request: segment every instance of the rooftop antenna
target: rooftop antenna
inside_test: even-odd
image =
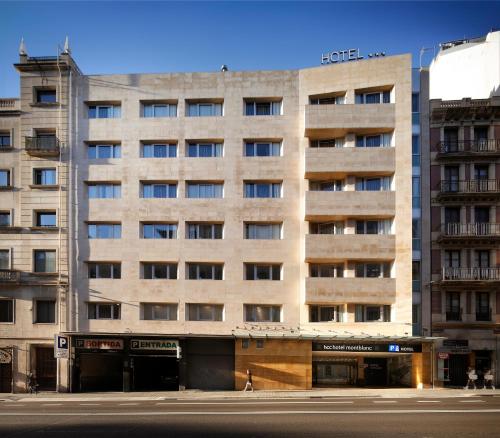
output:
[[[228,66],[224,64],[223,64],[220,69],[221,72],[225,72],[228,71]]]
[[[70,37],[66,36],[64,45],[63,52],[61,53],[69,55],[71,52],[71,50],[69,44],[69,38]]]
[[[26,48],[24,40],[24,39],[22,36],[19,48],[19,55],[27,55]]]

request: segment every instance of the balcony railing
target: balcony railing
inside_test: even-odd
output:
[[[440,184],[440,192],[445,194],[462,193],[493,193],[500,192],[500,180],[494,179],[473,179],[469,180],[442,180]]]
[[[453,309],[455,310],[450,310],[446,311],[446,321],[462,321],[462,309]]]
[[[485,268],[479,267],[466,268],[454,267],[444,267],[442,273],[442,279],[445,281],[500,281],[500,267],[489,267]]]
[[[492,319],[492,312],[491,308],[487,309],[484,309],[476,310],[476,321],[491,321]]]
[[[442,230],[445,236],[461,236],[465,237],[484,236],[500,236],[500,224],[496,223],[448,223],[442,225]]]
[[[25,137],[25,148],[27,152],[31,154],[54,155],[58,155],[60,150],[60,143],[58,138],[54,136],[45,136],[43,137]]]
[[[443,141],[438,144],[439,152],[443,154],[448,154],[469,152],[478,153],[484,152],[485,153],[500,153],[500,139],[484,139],[480,140],[472,140],[450,141]]]
[[[0,270],[0,283],[2,283],[9,282],[7,283],[15,282],[19,282],[20,278],[20,273],[19,271],[7,270],[2,270],[4,269]]]

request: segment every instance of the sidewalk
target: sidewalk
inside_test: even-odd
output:
[[[500,390],[482,389],[475,390],[449,389],[438,388],[434,389],[394,388],[369,389],[359,388],[318,388],[309,391],[265,390],[251,392],[233,391],[205,391],[195,390],[160,392],[126,392],[74,393],[56,393],[44,392],[37,394],[0,394],[0,401],[90,401],[147,401],[170,400],[189,400],[232,399],[236,400],[243,399],[292,399],[303,398],[308,399],[341,397],[345,398],[445,398],[483,396],[495,396],[500,397]]]

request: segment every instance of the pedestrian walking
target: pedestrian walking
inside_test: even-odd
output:
[[[252,374],[250,369],[247,369],[247,379],[246,384],[244,390],[244,392],[249,391],[254,392],[252,379]]]
[[[470,385],[472,384],[474,391],[476,388],[476,383],[475,383],[478,377],[476,371],[473,367],[468,367],[467,373],[467,383],[464,389],[469,389]]]
[[[492,369],[489,369],[484,375],[484,384],[483,389],[486,389],[488,385],[491,389],[495,390],[494,381],[494,373]]]
[[[35,393],[36,395],[38,392],[38,384],[35,375],[31,372],[29,372],[27,376],[27,380],[28,392],[31,394]]]

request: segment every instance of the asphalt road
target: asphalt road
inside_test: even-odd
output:
[[[410,398],[400,399],[378,398],[332,398],[236,400],[223,399],[219,400],[109,401],[83,401],[73,400],[52,402],[35,400],[5,401],[0,402],[0,437],[73,437],[127,438],[180,437],[417,437],[423,438],[500,437],[500,396],[479,396],[459,398]]]

